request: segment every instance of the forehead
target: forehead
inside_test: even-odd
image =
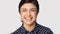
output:
[[[36,6],[32,3],[26,3],[22,5],[21,8],[21,9],[24,8],[28,9],[31,8],[36,8]]]

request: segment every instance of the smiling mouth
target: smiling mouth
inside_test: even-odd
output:
[[[30,21],[32,20],[32,17],[30,18],[25,17],[25,20]]]

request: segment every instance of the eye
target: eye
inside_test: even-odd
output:
[[[32,12],[36,12],[36,9],[31,9]]]
[[[21,11],[26,12],[27,10],[26,9],[22,9]]]
[[[35,10],[31,9],[33,10],[31,11],[37,11]]]

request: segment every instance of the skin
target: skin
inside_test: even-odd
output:
[[[35,4],[30,3],[26,3],[22,5],[20,9],[20,12],[21,18],[24,24],[23,24],[26,30],[28,31],[32,31],[34,29],[37,16],[37,10],[36,6],[33,5]]]

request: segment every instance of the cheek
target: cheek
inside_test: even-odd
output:
[[[37,16],[37,14],[36,13],[32,13],[32,16],[35,20]]]
[[[31,15],[32,13],[32,16],[37,16],[37,15],[36,11],[34,14],[32,11]]]
[[[21,13],[21,18],[23,18],[25,14],[23,13]]]

